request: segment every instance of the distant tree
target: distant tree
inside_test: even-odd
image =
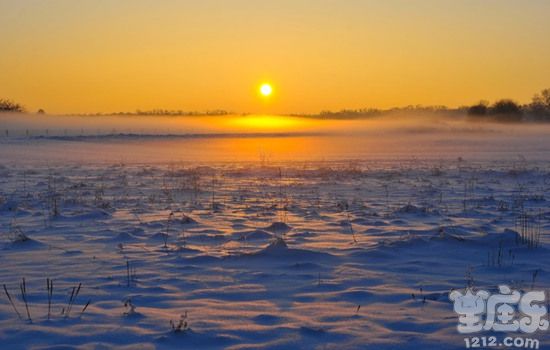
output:
[[[45,114],[45,113],[44,109],[39,109],[37,112],[37,114]]]
[[[480,101],[479,103],[468,107],[467,111],[468,115],[477,116],[484,116],[487,114],[488,110],[488,103],[485,101]]]
[[[529,112],[537,119],[542,120],[550,120],[550,89],[544,89],[539,93],[534,95],[531,103],[528,107]]]
[[[5,99],[0,99],[0,112],[24,112],[24,108],[19,104],[13,102],[13,101]]]
[[[500,121],[520,121],[522,118],[522,111],[521,106],[512,100],[508,99],[501,99],[493,104],[488,111],[494,116],[494,118]]]
[[[534,100],[539,102],[543,104],[548,108],[550,109],[550,89],[545,89],[541,91],[540,94],[536,94],[534,97]]]

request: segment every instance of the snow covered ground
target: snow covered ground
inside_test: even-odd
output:
[[[468,286],[495,291],[497,285],[506,284],[524,291],[549,288],[549,210],[550,169],[547,157],[548,143],[535,143],[520,156],[513,151],[457,156],[456,152],[437,159],[415,156],[348,160],[278,161],[262,158],[257,161],[228,162],[164,161],[167,157],[124,162],[118,154],[97,153],[104,141],[12,138],[1,141],[0,190],[0,280],[12,298],[16,313],[4,290],[0,290],[0,347],[7,349],[101,349],[105,348],[150,349],[180,348],[281,349],[315,348],[330,349],[464,349],[464,336],[457,332],[458,319],[448,292]],[[110,142],[128,150],[125,159],[132,159],[132,145],[144,141],[115,136]],[[539,340],[542,348],[549,343],[548,331],[530,336]],[[28,312],[19,286],[24,277]],[[46,279],[53,281],[50,304]],[[95,158],[84,157],[93,151]]]

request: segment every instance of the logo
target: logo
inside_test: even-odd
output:
[[[449,298],[454,304],[454,310],[459,316],[458,332],[462,334],[470,334],[485,331],[534,333],[539,330],[544,331],[548,330],[550,324],[547,319],[546,296],[544,291],[530,291],[522,294],[520,290],[512,290],[508,285],[499,285],[499,294],[492,294],[485,290],[474,290],[469,287],[462,292],[456,289],[449,294]]]

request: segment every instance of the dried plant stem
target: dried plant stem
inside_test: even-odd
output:
[[[26,311],[29,323],[30,322],[32,322],[32,318],[31,317],[29,308],[28,303],[26,289],[26,282],[24,278],[23,278],[21,283],[20,284],[20,289],[22,298],[25,304]]]
[[[12,307],[19,318],[21,320],[22,320],[22,316],[21,315],[17,309],[12,299],[10,294],[9,293],[5,284],[3,284],[3,287],[6,295]]]

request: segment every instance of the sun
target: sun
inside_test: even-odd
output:
[[[260,92],[263,96],[267,97],[271,95],[273,91],[273,89],[271,85],[267,83],[265,83],[260,86]]]

